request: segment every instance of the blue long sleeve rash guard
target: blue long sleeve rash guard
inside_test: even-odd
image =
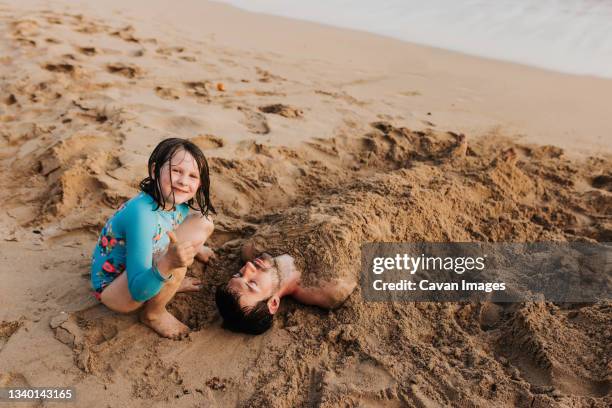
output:
[[[167,232],[175,229],[183,222],[189,211],[187,204],[179,204],[173,211],[156,210],[157,204],[148,193],[141,192],[120,207],[117,211],[107,222],[103,228],[92,256],[91,284],[98,297],[104,288],[123,272],[127,273],[129,291],[133,299],[140,302],[148,300],[157,294],[161,289],[166,279],[162,276],[153,263],[154,254],[163,252],[169,243]]]

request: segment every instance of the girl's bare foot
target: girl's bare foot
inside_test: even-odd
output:
[[[185,277],[182,281],[178,289],[177,288],[177,292],[191,292],[200,291],[202,287],[202,281],[199,279],[194,278],[190,277]]]
[[[208,263],[211,259],[215,259],[217,257],[216,256],[213,250],[207,246],[202,246],[199,250],[195,257],[197,260],[203,263]]]
[[[165,309],[163,313],[154,315],[143,313],[141,313],[140,318],[141,322],[157,332],[160,336],[172,339],[178,339],[189,333],[189,328],[177,319]]]

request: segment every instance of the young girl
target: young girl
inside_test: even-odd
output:
[[[174,296],[176,292],[200,290],[201,282],[195,279],[185,277],[187,267],[192,264],[194,257],[205,263],[213,255],[212,251],[203,245],[213,232],[214,226],[207,213],[215,212],[209,197],[210,180],[207,161],[200,149],[190,141],[172,137],[159,143],[148,160],[148,176],[140,184],[141,192],[121,206],[107,222],[101,233],[93,253],[91,281],[96,297],[111,310],[122,313],[129,313],[143,306],[140,315],[141,321],[161,335],[170,338],[180,337],[188,332],[188,328],[166,310],[166,305]],[[188,215],[189,208],[197,210],[198,214]]]

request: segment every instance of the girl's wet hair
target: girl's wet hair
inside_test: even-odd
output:
[[[200,211],[204,216],[211,212],[217,214],[210,200],[210,186],[209,169],[207,161],[203,153],[198,146],[188,140],[179,138],[169,138],[162,141],[156,146],[151,155],[148,162],[148,176],[140,182],[140,189],[144,192],[152,196],[158,206],[156,210],[160,208],[165,208],[165,204],[160,183],[161,181],[161,171],[164,164],[170,161],[175,153],[181,149],[191,154],[197,164],[200,176],[200,185],[194,197],[185,203],[191,208]],[[174,194],[172,191],[173,209],[175,206],[175,201]],[[197,207],[193,204],[197,201]],[[169,176],[172,177],[172,171]]]

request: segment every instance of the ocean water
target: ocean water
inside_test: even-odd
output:
[[[612,78],[612,0],[373,0],[218,0],[247,10],[322,23],[334,26],[371,32],[415,43],[462,52],[468,54],[515,62],[568,73]]]

